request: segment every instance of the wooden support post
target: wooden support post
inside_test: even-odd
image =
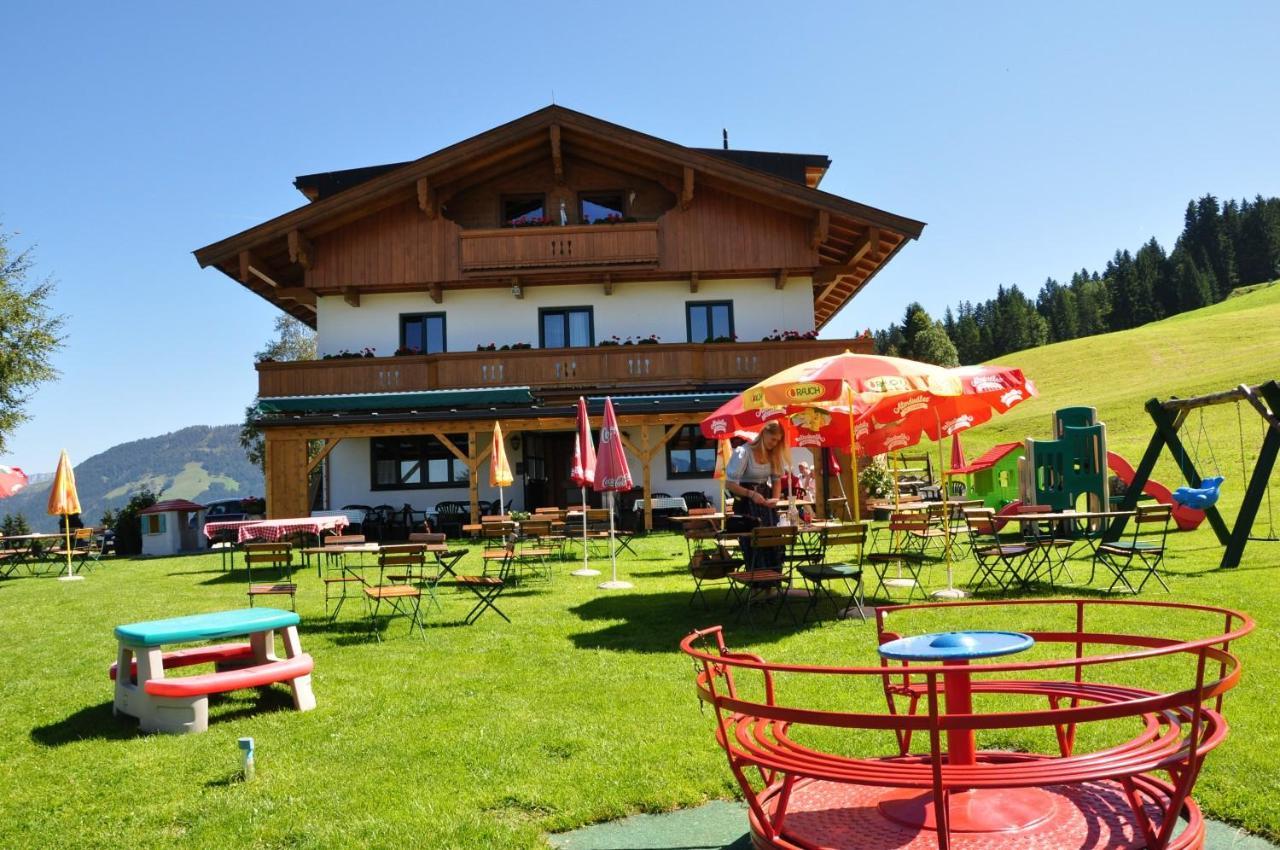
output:
[[[418,178],[416,186],[418,203],[419,208],[429,220],[435,219],[439,213],[440,203],[436,189],[432,187],[427,177]]]
[[[322,447],[315,457],[310,460],[307,467],[308,476],[312,473],[343,438],[339,437],[333,438],[325,439]]]
[[[816,215],[813,222],[810,241],[810,248],[816,251],[823,242],[827,240],[829,234],[830,216],[828,210],[819,210]]]
[[[561,127],[557,124],[550,125],[550,143],[554,177],[556,184],[562,184],[564,181],[564,173],[561,143]]]
[[[1220,566],[1222,568],[1234,568],[1238,566],[1247,543],[1262,500],[1266,492],[1269,479],[1280,451],[1280,429],[1272,425],[1267,430],[1252,475]],[[1259,391],[1273,415],[1280,410],[1280,386],[1274,380],[1259,387]],[[1270,425],[1272,416],[1263,415]]]
[[[788,277],[786,269],[778,269],[775,273],[775,290],[781,290],[785,289]]]
[[[268,519],[305,517],[309,515],[307,500],[308,486],[307,439],[281,438],[268,429],[264,436],[266,459],[266,470],[265,481]]]
[[[648,425],[640,425],[640,432],[641,438],[640,455],[642,470],[642,485],[645,502],[644,526],[647,533],[653,530],[653,513],[651,489],[651,463],[652,459],[650,447],[650,433]]]
[[[826,467],[822,448],[817,448],[811,451],[813,480],[813,491],[810,495],[814,502],[814,515],[821,519],[825,519],[825,479],[824,472]]]
[[[480,463],[477,448],[477,434],[474,430],[468,433],[469,496],[470,500],[470,521],[473,525],[480,521],[478,493],[478,470]]]
[[[690,274],[689,285],[689,291],[692,293],[697,293],[699,286],[699,276],[698,272],[693,272]]]
[[[301,265],[305,269],[311,270],[314,256],[314,247],[308,238],[298,228],[288,232],[287,241],[291,262]]]

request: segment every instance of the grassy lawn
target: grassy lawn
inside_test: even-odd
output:
[[[563,571],[551,583],[529,583],[504,598],[513,625],[488,615],[472,628],[460,625],[470,597],[443,590],[444,613],[432,615],[425,644],[393,620],[385,643],[371,642],[358,608],[348,608],[334,626],[323,619],[320,585],[312,572],[301,579],[302,646],[316,657],[316,711],[295,714],[284,689],[217,702],[207,734],[181,737],[137,735],[132,722],[112,718],[106,668],[113,658],[112,628],[119,623],[243,605],[242,572],[231,580],[212,556],[108,563],[77,585],[27,577],[0,583],[6,635],[0,721],[0,775],[7,790],[0,807],[6,846],[46,846],[54,835],[59,846],[328,846],[539,847],[544,834],[637,811],[661,811],[734,794],[731,778],[691,691],[691,666],[674,648],[689,628],[727,620],[717,592],[711,613],[689,608],[682,539],[657,533],[640,542],[641,557],[621,562],[636,590],[610,595]],[[1173,597],[1247,609],[1262,628],[1242,646],[1247,681],[1228,703],[1233,737],[1209,760],[1197,794],[1212,815],[1273,836],[1279,835],[1277,758],[1280,730],[1268,684],[1277,678],[1276,594],[1267,579],[1280,564],[1280,545],[1258,546],[1244,570],[1214,572],[1218,550],[1207,530],[1177,537],[1169,566]],[[873,628],[855,621],[805,626],[730,626],[731,642],[773,658],[874,664]],[[251,784],[236,783],[237,736],[258,741],[258,778]],[[1154,618],[1126,626],[1160,631]],[[933,568],[928,583],[942,584],[941,568]]]
[[[717,592],[712,612],[690,608],[684,542],[668,533],[639,540],[640,557],[621,560],[621,571],[637,588],[609,594],[562,568],[552,583],[527,583],[502,598],[511,625],[489,614],[471,628],[460,624],[471,598],[442,588],[443,613],[432,613],[425,643],[393,620],[385,643],[370,640],[359,606],[349,606],[335,625],[324,620],[321,585],[312,572],[301,577],[302,643],[315,658],[316,711],[294,713],[284,688],[216,702],[206,735],[139,736],[132,721],[113,719],[107,667],[114,659],[112,628],[120,623],[244,606],[243,573],[227,576],[214,556],[107,562],[79,584],[25,577],[0,582],[0,613],[6,638],[0,653],[0,843],[5,846],[260,847],[542,847],[545,834],[634,812],[667,810],[734,795],[736,789],[693,694],[691,665],[675,648],[689,628],[730,620]],[[1112,448],[1136,462],[1152,430],[1140,405],[1148,396],[1194,395],[1280,375],[1280,287],[1271,287],[1199,312],[1130,332],[1053,346],[1004,359],[1036,378],[1044,396],[965,438],[970,457],[994,441],[1048,435],[1050,412],[1059,405],[1095,404],[1108,424]],[[1143,596],[1228,606],[1250,612],[1260,628],[1238,648],[1245,667],[1244,683],[1226,702],[1232,737],[1209,760],[1195,793],[1210,816],[1280,839],[1280,715],[1271,703],[1280,668],[1276,628],[1280,605],[1280,543],[1251,543],[1240,570],[1217,571],[1221,551],[1207,526],[1173,538],[1166,566],[1171,595],[1149,585]],[[730,626],[730,642],[773,659],[835,663],[874,663],[873,627],[855,621],[804,626]],[[1204,414],[1218,466],[1229,479],[1221,502],[1230,525],[1239,506],[1241,449],[1233,405]],[[236,739],[247,734],[258,742],[258,779],[239,783]],[[1170,626],[1158,614],[1133,612],[1125,628],[1159,634]],[[1250,465],[1261,438],[1260,419],[1244,410],[1244,452]],[[1172,487],[1178,483],[1167,458],[1155,476]],[[927,584],[942,585],[941,569],[934,567]],[[462,568],[479,568],[474,553]]]

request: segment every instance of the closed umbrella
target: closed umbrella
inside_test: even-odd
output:
[[[507,457],[500,423],[495,422],[492,443],[490,466],[490,486],[499,488],[499,515],[505,515],[504,503],[505,504],[503,488],[512,484],[514,480]]]
[[[28,483],[28,478],[21,468],[0,465],[0,499],[10,497],[26,487]]]
[[[631,589],[632,583],[617,580],[615,540],[614,535],[614,492],[632,489],[633,484],[611,399],[606,397],[603,424],[601,429],[599,451],[593,488],[596,492],[608,492],[610,532],[610,555],[612,571],[612,578],[598,586],[603,589]]]
[[[577,409],[577,433],[575,438],[573,464],[570,476],[572,481],[580,487],[582,501],[583,567],[570,573],[577,576],[595,576],[600,574],[598,570],[590,568],[587,538],[587,513],[588,507],[586,489],[588,485],[593,485],[596,471],[596,456],[585,399],[580,396]]]
[[[50,494],[47,509],[49,515],[61,515],[64,519],[66,541],[67,573],[59,579],[65,581],[82,579],[84,577],[73,574],[71,562],[71,540],[69,520],[71,515],[81,513],[72,466],[65,448],[61,453]]]

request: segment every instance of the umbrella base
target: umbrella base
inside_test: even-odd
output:
[[[940,599],[961,599],[966,598],[969,594],[965,591],[958,588],[950,587],[931,592],[932,597]]]
[[[66,575],[62,576],[59,576],[58,581],[77,581],[84,580],[84,576],[80,575]]]
[[[601,574],[599,570],[588,568],[583,568],[572,571],[569,575],[578,576],[582,576],[586,577],[597,576]]]
[[[614,590],[615,589],[629,589],[635,587],[632,583],[620,580],[612,580],[601,583],[598,587],[600,589]]]

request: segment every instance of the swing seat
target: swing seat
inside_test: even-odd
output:
[[[1224,480],[1221,475],[1209,478],[1202,479],[1201,488],[1180,487],[1172,492],[1172,498],[1178,505],[1193,509],[1200,510],[1213,505],[1218,501],[1220,487]]]

